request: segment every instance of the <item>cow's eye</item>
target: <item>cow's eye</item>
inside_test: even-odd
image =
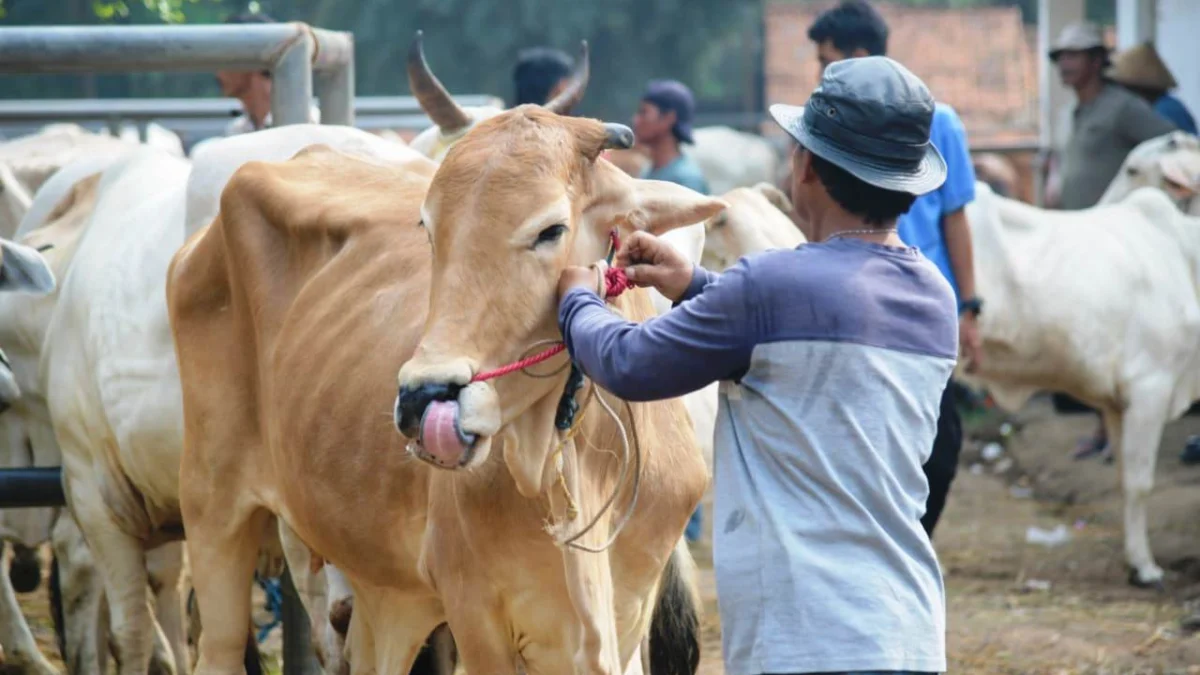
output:
[[[537,238],[534,243],[534,247],[557,242],[567,231],[567,227],[562,224],[555,224],[544,229],[539,233]]]

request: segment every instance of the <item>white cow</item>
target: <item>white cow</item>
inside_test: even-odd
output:
[[[64,511],[43,508],[6,512],[0,520],[0,536],[32,548],[49,538],[51,522],[60,584],[53,592],[61,591],[61,605],[70,609],[64,618],[64,658],[72,672],[104,672],[108,652],[105,610],[101,587],[89,551],[73,519]],[[53,466],[62,464],[39,376],[41,344],[60,289],[43,296],[16,295],[0,297],[0,341],[10,348],[12,366],[24,391],[9,414],[0,415],[0,426],[5,440],[4,463],[10,466]],[[64,168],[42,186],[20,230],[23,241],[44,251],[44,256],[59,279],[64,278],[72,260],[76,244],[92,213],[99,177],[96,173],[108,159],[85,158]],[[18,667],[25,672],[44,674],[56,672],[38,651],[11,593],[6,575],[1,581],[4,640],[11,643],[10,652],[19,655]],[[179,546],[162,548],[147,560],[155,588],[170,588],[178,579]],[[158,635],[152,672],[172,672],[174,667],[162,636]],[[52,207],[42,206],[41,201],[52,201]]]
[[[721,197],[731,206],[705,223],[706,236],[702,265],[709,270],[720,272],[736,263],[743,256],[776,248],[794,248],[807,240],[788,215],[792,210],[791,200],[771,183],[759,183],[751,188],[739,187],[724,193]]]
[[[1101,198],[1100,205],[1119,202],[1138,187],[1148,186],[1160,188],[1169,194],[1182,211],[1194,216],[1200,216],[1200,138],[1182,131],[1175,131],[1146,141],[1138,145],[1127,157],[1118,173]]]
[[[42,674],[55,673],[54,669],[40,653],[20,613],[9,577],[8,564],[0,564],[0,645],[7,645],[4,658],[6,667],[15,667],[21,671]],[[54,291],[56,279],[49,265],[37,250],[0,238],[0,293],[20,293],[24,295],[43,295]],[[17,404],[21,393],[17,378],[3,352],[0,352],[0,412]],[[24,437],[7,424],[9,416],[0,415],[0,442],[9,445],[23,444]],[[8,523],[0,522],[0,539],[9,540],[19,538],[23,533],[7,528]],[[0,559],[4,552],[0,547]],[[0,466],[9,466],[5,461]]]
[[[725,126],[698,127],[694,131],[694,145],[682,145],[684,154],[694,159],[707,181],[711,194],[723,194],[739,187],[751,187],[760,183],[776,184],[783,164],[775,147],[760,135],[744,132]]]
[[[1155,188],[1138,188],[1119,202],[1079,211],[1048,211],[995,195],[985,184],[977,183],[977,200],[966,208],[972,232],[977,290],[987,303],[979,321],[985,361],[977,374],[958,373],[959,378],[982,380],[1000,406],[1015,412],[1037,390],[1063,391],[1101,411],[1113,449],[1119,453],[1125,502],[1125,548],[1132,584],[1159,585],[1164,575],[1152,556],[1147,535],[1146,500],[1152,488],[1158,447],[1165,423],[1180,416],[1200,394],[1200,220],[1181,213],[1166,194]]]

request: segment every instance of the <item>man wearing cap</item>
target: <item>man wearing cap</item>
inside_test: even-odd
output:
[[[646,151],[651,161],[642,174],[641,178],[667,181],[679,184],[705,195],[709,194],[709,187],[699,167],[692,158],[682,153],[680,147],[682,143],[693,143],[692,120],[694,109],[694,98],[688,86],[674,80],[655,80],[648,84],[633,121],[633,128],[636,143]],[[685,530],[687,541],[694,542],[701,540],[703,527],[703,507],[698,505]]]
[[[1192,134],[1198,133],[1195,120],[1183,103],[1168,92],[1176,87],[1177,83],[1172,74],[1160,57],[1152,43],[1144,42],[1116,55],[1106,75],[1112,81],[1123,86],[1147,101],[1159,115],[1175,124],[1179,129]]]
[[[1060,131],[1066,132],[1058,168],[1051,176],[1048,187],[1048,202],[1064,210],[1085,209],[1096,205],[1116,175],[1129,152],[1142,142],[1175,130],[1175,125],[1157,114],[1147,102],[1120,86],[1105,80],[1103,75],[1108,63],[1108,51],[1097,25],[1081,21],[1065,27],[1049,53],[1049,58],[1057,65],[1063,83],[1075,92],[1076,102],[1068,118],[1060,122]],[[1094,436],[1081,440],[1075,456],[1080,458],[1102,453],[1108,445],[1103,420],[1099,420]],[[1063,410],[1090,409],[1065,394],[1055,393],[1055,407]]]
[[[1108,49],[1104,44],[1099,28],[1095,24],[1084,22],[1066,26],[1048,55],[1057,66],[1063,83],[1075,92],[1077,102],[1071,111],[1070,129],[1061,158],[1061,194],[1058,205],[1061,209],[1076,210],[1095,206],[1112,180],[1129,152],[1140,143],[1175,130],[1175,125],[1155,113],[1148,103],[1125,89],[1105,80],[1103,75],[1108,62]]]
[[[799,144],[792,157],[792,194],[810,244],[748,256],[720,275],[690,264],[669,245],[645,233],[633,234],[615,258],[636,285],[654,288],[677,303],[668,313],[636,325],[608,311],[595,289],[596,269],[569,267],[560,278],[559,325],[572,358],[600,386],[629,401],[677,397],[720,381],[720,403],[714,442],[715,476],[714,558],[726,670],[729,675],[820,673],[940,673],[946,670],[944,588],[935,552],[920,522],[929,488],[922,470],[933,443],[942,393],[957,360],[957,313],[953,290],[935,265],[897,236],[896,222],[918,196],[942,186],[947,165],[929,139],[935,104],[923,82],[887,57],[865,57],[830,64],[805,107],[772,105],[771,115]]]
[[[513,75],[515,95],[513,107],[526,104],[543,105],[554,98],[569,83],[571,74],[574,69],[574,59],[563,51],[547,47],[534,47],[520,51]]]
[[[674,80],[655,80],[648,84],[633,121],[633,127],[636,143],[647,151],[651,162],[642,178],[668,181],[683,185],[703,194],[709,194],[708,185],[699,167],[692,159],[681,152],[680,145],[684,143],[694,143],[692,132],[692,121],[695,106],[693,94],[686,85]]]
[[[940,187],[917,198],[910,210],[898,219],[898,232],[903,242],[917,248],[936,265],[954,290],[959,304],[959,340],[968,371],[982,363],[982,350],[978,324],[983,302],[976,294],[972,243],[965,208],[974,199],[976,176],[970,155],[964,125],[953,108],[939,101],[935,107],[930,139],[947,163],[947,178]],[[809,29],[808,37],[816,46],[820,67],[854,56],[886,56],[889,31],[886,23],[871,5],[863,0],[847,0],[819,14]],[[923,468],[929,484],[929,494],[921,521],[927,533],[932,537],[956,475],[963,439],[961,418],[956,403],[954,383],[948,381],[941,400],[937,431],[929,459]]]

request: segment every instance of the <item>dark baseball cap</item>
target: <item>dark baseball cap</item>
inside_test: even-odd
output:
[[[885,189],[919,196],[937,189],[945,181],[947,170],[944,160],[929,138],[936,103],[924,83],[901,64],[884,55],[840,60],[826,67],[820,84],[804,106],[771,105],[770,114],[801,146],[869,184]]]
[[[642,101],[648,101],[664,111],[673,111],[676,115],[676,121],[672,129],[675,136],[680,142],[694,143],[692,124],[695,107],[694,97],[690,89],[681,82],[674,80],[654,80],[649,83],[642,97]]]

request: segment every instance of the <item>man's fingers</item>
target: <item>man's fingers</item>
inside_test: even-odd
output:
[[[625,270],[626,276],[629,281],[639,287],[654,287],[656,283],[661,277],[661,269],[655,267],[650,265],[639,265],[628,266]]]

